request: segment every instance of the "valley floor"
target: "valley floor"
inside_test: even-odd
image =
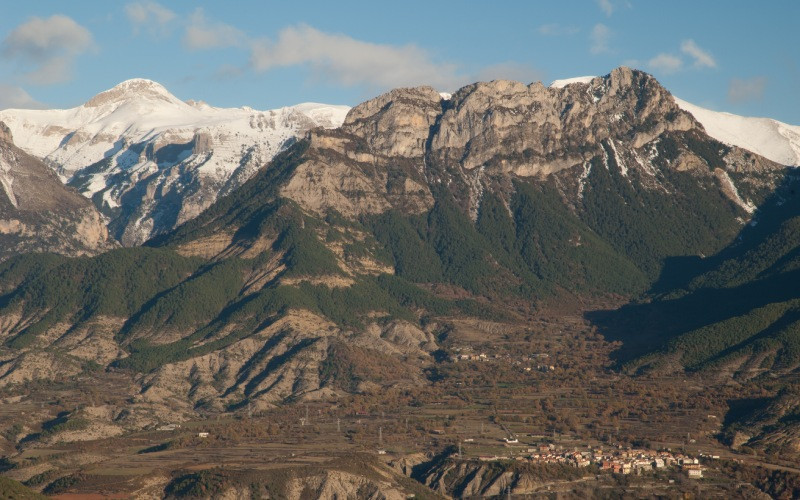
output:
[[[437,362],[427,374],[431,384],[419,387],[392,387],[330,400],[290,401],[265,412],[245,407],[229,414],[202,414],[192,421],[169,422],[116,435],[103,434],[103,411],[85,412],[98,418],[73,429],[57,427],[58,415],[79,408],[122,408],[134,395],[128,374],[118,372],[69,380],[60,385],[38,385],[5,390],[0,408],[1,474],[57,498],[84,498],[90,494],[119,498],[148,498],[232,495],[298,498],[329,495],[368,496],[378,492],[386,498],[503,495],[509,487],[512,494],[552,497],[638,497],[694,495],[699,498],[757,498],[766,494],[791,497],[792,485],[800,483],[800,469],[771,457],[736,452],[719,440],[729,401],[748,397],[746,385],[723,385],[693,375],[630,377],[613,370],[612,353],[616,347],[598,335],[577,310],[542,310],[515,324],[459,319],[441,336]],[[580,466],[544,462],[543,456],[580,452],[620,455],[630,449],[701,458],[704,479],[688,479],[686,470],[677,465],[639,474],[614,474],[597,462]],[[780,473],[785,491],[762,478]],[[16,434],[24,426],[42,431]]]

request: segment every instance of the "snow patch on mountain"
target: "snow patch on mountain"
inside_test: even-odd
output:
[[[613,139],[609,139],[609,144],[611,148],[614,155],[615,160],[620,169],[621,176],[628,177],[628,169],[626,164],[623,159],[617,151],[616,147],[614,143]]]
[[[9,174],[9,169],[1,159],[0,162],[0,183],[7,198],[14,208],[18,208],[18,204],[14,193],[12,187],[13,181],[13,177]]]
[[[592,168],[591,162],[584,162],[582,166],[583,170],[579,177],[578,182],[578,197],[581,201],[583,198],[583,193],[585,189],[585,185],[588,178],[591,172],[591,166]]]
[[[565,79],[554,80],[550,85],[551,88],[562,88],[570,84],[576,83],[587,84],[591,82],[596,76],[580,76],[582,77],[577,77]]]
[[[746,201],[741,198],[737,188],[727,172],[720,168],[718,168],[713,171],[721,184],[724,192],[735,203],[748,213],[751,214],[755,213],[757,207],[749,200]]]

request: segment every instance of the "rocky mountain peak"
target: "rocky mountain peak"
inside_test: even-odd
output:
[[[419,86],[421,87],[401,88],[394,89],[379,96],[364,102],[356,106],[349,111],[344,122],[343,126],[352,125],[361,120],[368,119],[390,107],[397,106],[402,104],[416,106],[435,106],[439,104],[442,99],[441,95],[434,89],[429,86]]]
[[[677,106],[669,92],[647,73],[621,66],[605,76],[552,87],[536,82],[529,85],[507,80],[473,83],[458,90],[446,101],[431,87],[396,89],[357,106],[348,113],[342,129],[365,140],[374,154],[393,157],[419,158],[428,153],[445,163],[456,161],[468,171],[502,158],[505,171],[525,176],[544,175],[575,165],[602,153],[601,142],[608,139],[630,142],[636,149],[667,131],[683,131],[702,126]]]
[[[476,83],[462,88],[453,95],[451,104],[441,118],[436,136],[432,140],[431,147],[443,161],[457,160],[467,169],[490,165],[493,159],[504,160],[504,169],[519,175],[545,175],[587,160],[602,152],[600,143],[608,138],[629,142],[637,148],[669,130],[687,130],[699,126],[688,113],[681,111],[669,94],[654,78],[643,72],[621,67],[602,77],[597,77],[586,83],[569,84],[563,87],[545,87],[539,82],[526,86],[517,82],[500,81]]]
[[[431,127],[442,110],[442,96],[432,87],[424,87],[396,89],[361,104],[350,110],[342,127],[345,131],[366,139],[374,153],[390,156],[419,157],[423,155],[425,143],[430,133]]]

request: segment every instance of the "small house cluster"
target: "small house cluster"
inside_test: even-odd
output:
[[[524,372],[540,371],[541,372],[555,371],[556,367],[553,365],[543,364],[541,360],[549,358],[549,354],[545,353],[537,353],[524,356],[519,359],[515,359],[509,354],[488,354],[484,352],[477,353],[473,351],[471,347],[456,347],[449,358],[451,362],[483,362],[492,360],[497,361],[501,361],[518,367]],[[540,360],[536,365],[532,364],[531,361]]]
[[[557,450],[554,444],[542,444],[535,447],[528,447],[526,452],[516,456],[516,460],[539,464],[563,464],[581,468],[596,465],[603,471],[619,474],[640,474],[654,470],[672,467],[679,467],[691,478],[702,478],[704,469],[697,458],[690,457],[680,453],[674,453],[666,451],[638,450],[617,450],[605,451],[601,449],[563,452]],[[480,456],[480,460],[485,461],[502,460],[508,458],[496,456]]]
[[[161,431],[174,431],[181,427],[181,425],[172,423],[171,424],[167,424],[159,426],[156,430]]]
[[[477,354],[471,353],[457,353],[450,359],[454,362],[463,361],[485,361],[489,359],[488,355],[484,353]]]

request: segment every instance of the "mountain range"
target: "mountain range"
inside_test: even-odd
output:
[[[63,181],[91,200],[104,216],[112,236],[125,246],[141,244],[149,238],[169,231],[196,216],[221,196],[237,188],[278,152],[316,126],[335,128],[342,124],[349,107],[308,103],[262,112],[247,107],[230,109],[216,108],[199,101],[181,101],[159,84],[146,79],[132,79],[124,82],[90,99],[83,105],[67,110],[2,110],[0,116],[15,138],[16,146],[52,167]],[[800,128],[765,118],[751,118],[710,111],[676,98],[679,107],[690,112],[712,138],[753,152],[782,165],[800,165]],[[593,76],[553,81],[550,88],[561,88],[569,84],[589,84]]]
[[[5,111],[0,114],[20,148],[43,158],[72,186],[90,198],[109,221],[110,233],[128,247],[104,251],[110,243],[101,238],[90,258],[38,253],[16,255],[0,265],[0,386],[62,379],[98,369],[129,375],[136,394],[108,431],[246,407],[267,408],[290,402],[419,385],[431,378],[449,317],[514,322],[549,304],[592,297],[628,306],[586,313],[609,339],[621,340],[617,368],[638,375],[724,368],[715,375],[749,380],[764,372],[789,375],[800,362],[795,342],[797,218],[797,127],[706,111],[676,99],[649,74],[622,67],[604,76],[530,85],[509,81],[478,82],[445,96],[430,87],[396,89],[352,108],[306,105],[269,112],[224,110],[180,102],[154,82],[130,80],[70,111]],[[751,437],[769,441],[761,432],[777,419],[791,427],[793,408],[750,415]]]

